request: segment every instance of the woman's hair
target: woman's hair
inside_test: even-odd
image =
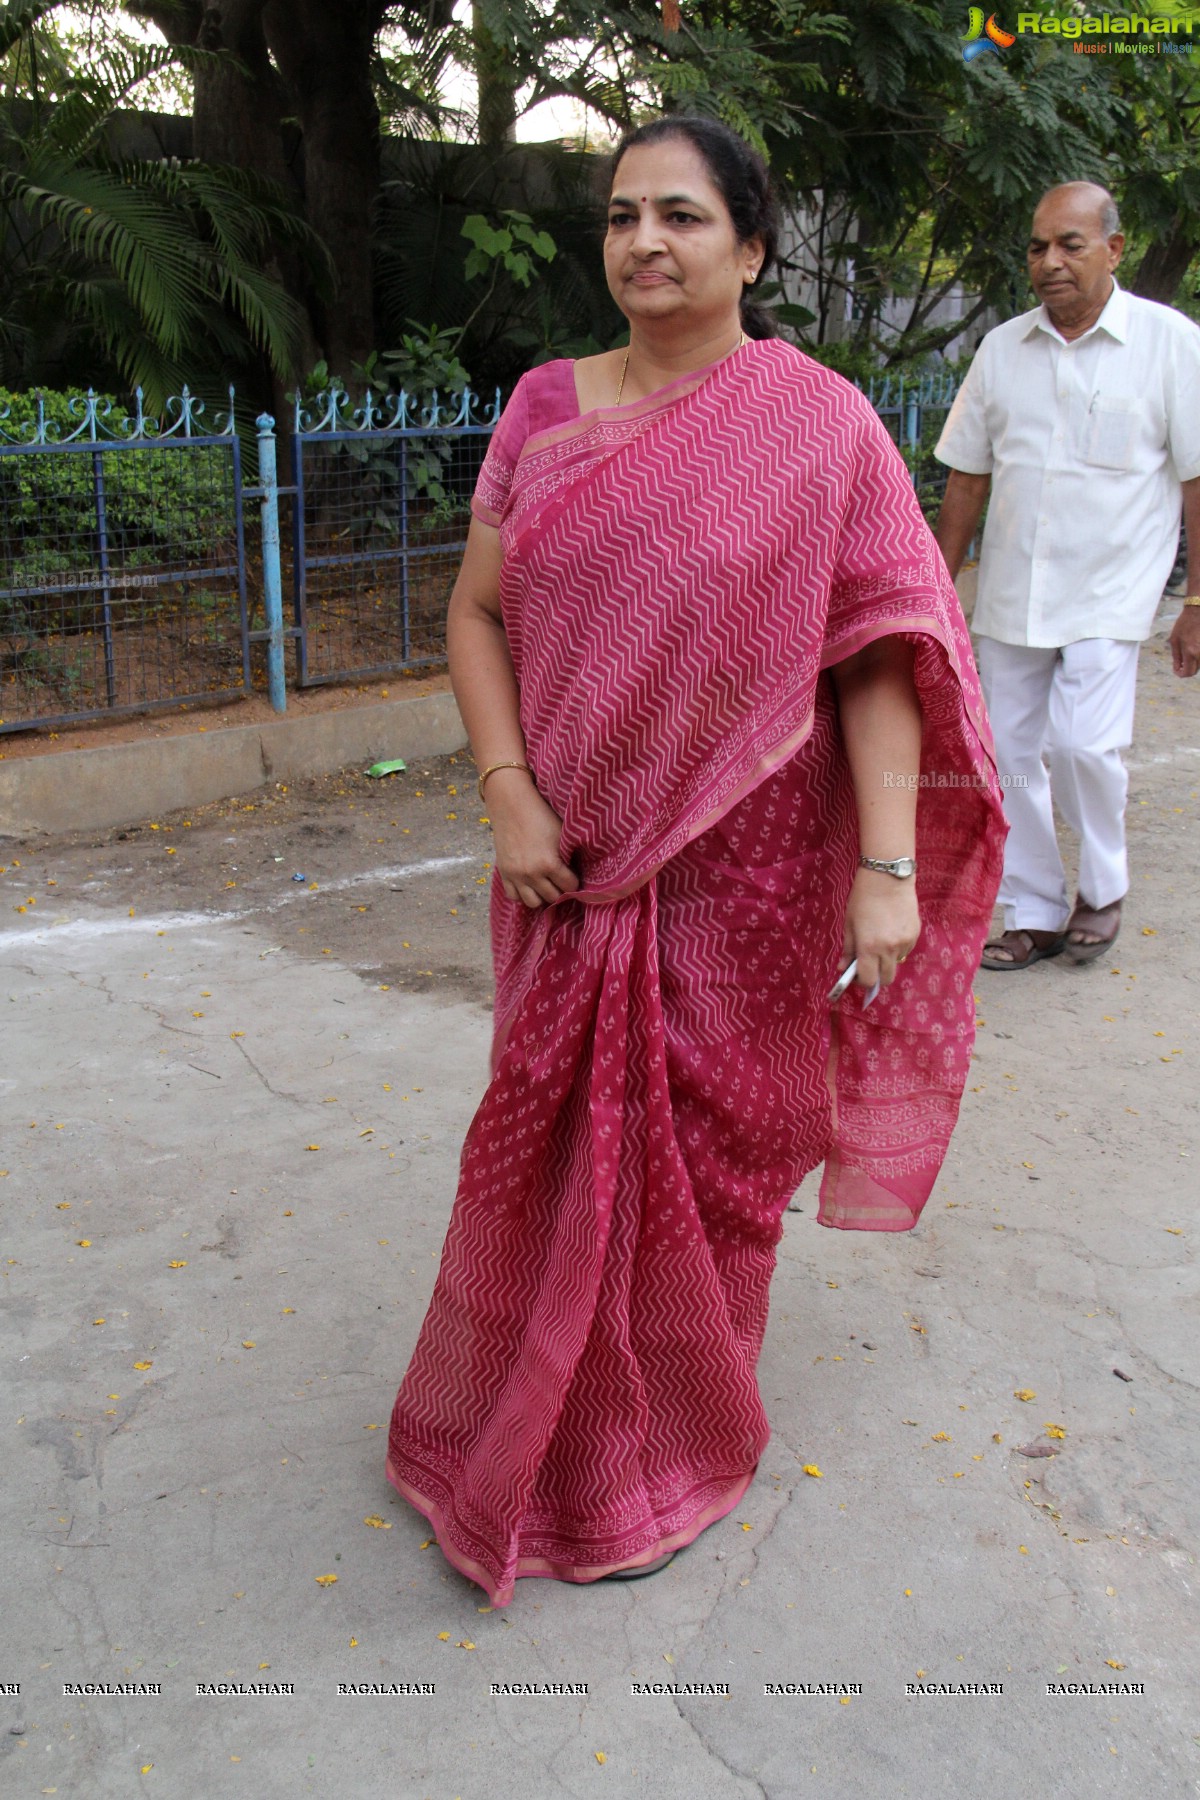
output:
[[[758,236],[764,245],[764,257],[754,282],[745,286],[741,302],[742,327],[750,338],[768,338],[779,335],[769,310],[755,303],[752,295],[768,275],[778,253],[779,215],[767,168],[761,156],[733,131],[715,119],[703,116],[669,115],[631,130],[620,142],[609,166],[613,178],[623,156],[633,148],[678,138],[690,143],[702,158],[713,183],[725,202],[738,242],[743,245]]]

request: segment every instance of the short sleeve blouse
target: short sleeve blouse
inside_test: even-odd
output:
[[[579,416],[572,359],[558,359],[529,371],[520,379],[494,431],[475,489],[471,505],[472,515],[486,525],[499,528],[510,497],[515,470],[526,442],[537,434]]]

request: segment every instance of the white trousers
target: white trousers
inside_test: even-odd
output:
[[[1099,909],[1124,896],[1128,883],[1124,819],[1128,777],[1120,752],[1131,743],[1139,643],[1099,638],[1079,640],[1059,649],[1010,645],[982,636],[978,641],[978,667],[994,735],[1009,830],[999,897],[1007,929],[1061,930],[1071,910],[1055,832],[1052,799],[1080,841],[1079,894],[1088,904]]]

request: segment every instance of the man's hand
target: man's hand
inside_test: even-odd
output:
[[[957,577],[972,539],[975,535],[991,483],[991,476],[970,474],[952,469],[949,473],[944,497],[934,534],[952,579]]]
[[[1181,610],[1169,636],[1174,674],[1181,677],[1194,677],[1200,668],[1200,606],[1185,606]]]

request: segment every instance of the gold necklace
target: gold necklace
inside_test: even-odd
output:
[[[628,367],[630,348],[627,347],[624,357],[616,394],[615,407],[621,407],[623,390]],[[737,350],[745,346],[749,340],[743,329],[739,336],[739,341],[727,355],[731,355]]]

